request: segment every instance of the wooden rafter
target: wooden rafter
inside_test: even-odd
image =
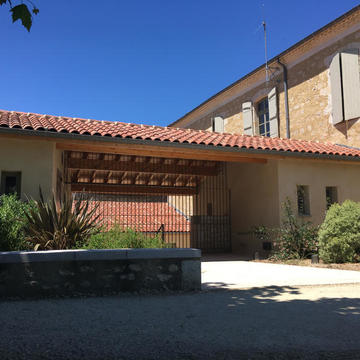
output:
[[[112,175],[112,171],[109,171],[106,176],[104,180],[106,184],[107,183],[108,183]]]
[[[214,165],[212,166],[191,166],[171,164],[172,165],[162,164],[163,163],[158,164],[147,162],[124,161],[104,160],[89,160],[83,161],[80,159],[74,158],[70,158],[67,163],[67,167],[70,169],[103,171],[125,171],[149,173],[176,174],[174,175],[193,175],[214,176],[218,174],[218,167]]]
[[[84,191],[88,192],[105,193],[122,193],[145,194],[156,194],[179,195],[194,195],[197,193],[197,189],[194,187],[177,187],[165,186],[131,185],[115,185],[111,184],[107,185],[103,184],[81,183],[71,184],[71,191],[76,192],[80,192]]]

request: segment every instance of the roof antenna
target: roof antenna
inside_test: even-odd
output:
[[[262,24],[264,32],[264,42],[265,60],[265,64],[266,82],[270,81],[269,80],[269,70],[268,63],[267,46],[267,38],[266,27],[266,23],[264,13],[264,2],[262,5],[262,15],[263,19]]]

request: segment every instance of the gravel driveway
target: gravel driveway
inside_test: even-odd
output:
[[[292,265],[283,265],[244,261],[202,261],[202,283],[204,289],[217,288],[239,289],[244,288],[275,285],[280,286],[314,285],[335,284],[360,283],[360,272],[356,271],[340,270],[321,268],[296,266]]]
[[[206,291],[189,294],[173,294],[154,296],[124,296],[101,298],[0,302],[0,360],[33,359],[141,359],[263,359],[360,359],[360,285],[342,285],[338,286],[304,287],[279,287],[273,286],[243,290]]]

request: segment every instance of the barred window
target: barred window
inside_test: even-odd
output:
[[[2,171],[1,174],[1,189],[0,194],[16,194],[19,198],[21,194],[21,172],[12,172]]]
[[[309,191],[309,186],[303,185],[297,185],[297,196],[298,214],[301,215],[310,215],[310,210]]]
[[[337,189],[338,188],[333,186],[329,186],[327,187],[326,188],[326,209],[329,209],[331,205],[338,202]]]

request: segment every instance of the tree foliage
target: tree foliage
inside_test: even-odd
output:
[[[33,207],[33,202],[22,202],[14,193],[10,195],[0,195],[0,251],[17,251],[29,249],[29,244],[26,243],[24,233],[24,227],[26,219],[25,214],[27,212]]]
[[[35,6],[35,4],[28,0],[29,6],[30,4],[30,10],[28,5],[22,2],[20,4],[14,5],[12,0],[0,0],[0,5],[9,5],[12,18],[14,24],[17,20],[20,20],[23,26],[29,31],[30,31],[32,24],[32,20],[33,14],[36,15],[39,13],[39,9]]]
[[[356,262],[360,260],[360,204],[350,200],[346,200],[342,205],[334,204],[328,210],[324,221],[319,230],[319,249],[320,258],[325,262],[329,263],[333,262],[337,263],[352,262]]]

